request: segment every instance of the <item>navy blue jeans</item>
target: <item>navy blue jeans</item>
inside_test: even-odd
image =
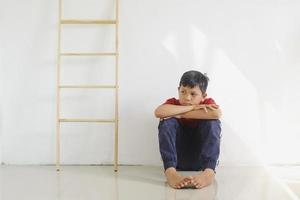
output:
[[[196,127],[185,126],[180,123],[178,119],[174,118],[170,118],[160,121],[158,128],[159,130],[159,147],[165,170],[170,167],[174,167],[178,170],[185,171],[199,171],[208,168],[215,170],[217,164],[220,151],[220,143],[221,125],[219,120],[197,120]]]

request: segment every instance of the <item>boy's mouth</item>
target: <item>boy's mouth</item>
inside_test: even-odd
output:
[[[186,106],[193,105],[191,103],[183,103],[182,105]]]

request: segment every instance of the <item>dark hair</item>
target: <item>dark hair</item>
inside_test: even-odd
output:
[[[209,78],[205,75],[207,74],[202,74],[201,72],[192,70],[190,71],[188,71],[183,74],[180,80],[179,86],[185,86],[183,87],[189,86],[187,87],[193,88],[198,85],[202,93],[205,93],[207,89]]]

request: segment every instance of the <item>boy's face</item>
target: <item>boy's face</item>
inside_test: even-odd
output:
[[[200,90],[199,86],[196,86],[192,88],[187,86],[186,87],[182,86],[180,86],[179,88],[178,86],[179,97],[179,101],[181,105],[196,105],[200,103],[206,96],[206,93],[202,94],[201,90]]]

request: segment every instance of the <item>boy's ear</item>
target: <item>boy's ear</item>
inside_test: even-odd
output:
[[[207,95],[206,91],[203,95],[203,97],[204,99]]]

